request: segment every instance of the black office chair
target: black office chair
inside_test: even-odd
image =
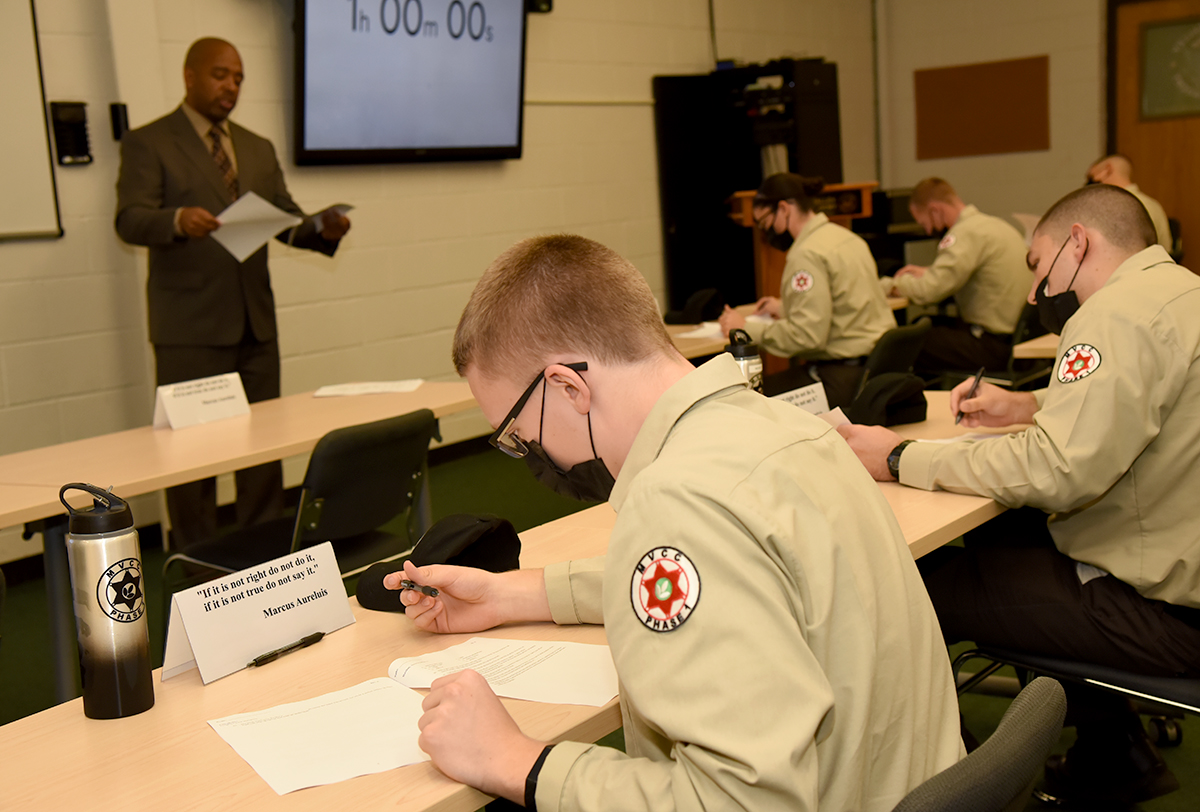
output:
[[[396,417],[335,430],[322,437],[312,452],[295,515],[238,530],[170,555],[163,564],[165,610],[169,610],[171,593],[223,575],[248,568],[306,547],[331,541],[344,579],[354,576],[376,561],[398,558],[407,553],[430,524],[427,485],[428,448],[431,438],[439,438],[437,421],[431,410],[425,409]],[[403,531],[399,534],[380,528],[393,526],[403,517]]]
[[[931,330],[932,323],[929,318],[921,318],[914,324],[891,329],[883,334],[868,356],[864,365],[864,371],[856,395],[861,395],[871,377],[885,373],[912,373],[915,361],[922,351],[927,333]]]
[[[1015,359],[1010,352],[1009,360],[1004,371],[990,371],[985,374],[984,381],[1016,391],[1043,385],[1043,379],[1047,379],[1055,363],[1055,359]],[[1012,346],[1045,335],[1047,331],[1041,324],[1035,305],[1026,304],[1019,317],[1012,336]],[[960,382],[975,375],[977,370],[948,370],[943,372],[934,385],[940,384],[944,389],[951,389]]]
[[[1176,746],[1182,741],[1182,729],[1176,720],[1184,713],[1200,714],[1200,679],[1146,676],[1105,666],[990,647],[979,647],[962,653],[954,660],[953,669],[956,679],[964,663],[974,659],[989,660],[988,665],[960,683],[958,690],[960,694],[970,690],[1005,665],[1013,666],[1020,673],[1045,675],[1056,679],[1085,684],[1127,697],[1135,701],[1139,712],[1150,715],[1151,736],[1159,746]]]
[[[1168,218],[1168,222],[1171,241],[1171,246],[1169,253],[1172,259],[1178,264],[1182,264],[1184,256],[1184,248],[1180,222],[1174,218]]]
[[[1008,708],[994,733],[966,758],[927,780],[913,790],[894,808],[893,812],[1014,812],[1025,809],[1040,771],[1052,747],[1059,737],[1066,711],[1066,697],[1061,685],[1052,679],[1042,677],[1035,680],[1023,689]]]

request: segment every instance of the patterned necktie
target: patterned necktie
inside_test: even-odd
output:
[[[219,128],[213,125],[209,134],[212,141],[212,156],[231,196],[235,201],[239,196],[239,186],[236,172],[228,155],[222,145]]]

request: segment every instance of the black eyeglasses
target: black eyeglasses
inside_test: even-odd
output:
[[[525,442],[515,432],[515,422],[539,383],[543,382],[545,375],[544,370],[529,386],[501,422],[498,428],[489,438],[489,444],[508,455],[515,458],[522,458],[528,454],[529,449]],[[587,361],[562,365],[578,372],[586,371],[588,367]]]

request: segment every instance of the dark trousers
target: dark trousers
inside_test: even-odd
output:
[[[1012,337],[985,332],[976,337],[971,330],[971,325],[959,321],[951,324],[935,324],[926,335],[924,346],[913,368],[919,373],[935,374],[950,370],[961,370],[974,371],[981,367],[994,372],[1006,371],[1011,354]]]
[[[836,362],[821,362],[816,364],[797,364],[782,372],[764,376],[763,389],[765,395],[772,396],[810,385],[819,381],[824,387],[829,408],[848,407],[853,401],[859,387],[865,367],[860,364],[854,365],[840,364]]]
[[[1156,676],[1200,676],[1200,629],[1173,615],[1170,605],[1143,597],[1129,585],[1110,575],[1079,583],[1075,562],[1055,549],[1042,511],[1027,508],[1008,511],[965,536],[963,548],[944,547],[927,554],[917,562],[948,644],[964,640],[1030,653],[1065,658]],[[1127,700],[1098,689],[1065,684],[1069,706],[1067,724],[1077,726],[1080,739],[1116,739],[1141,725]]]
[[[239,372],[249,403],[280,397],[280,360],[277,340],[257,342],[248,326],[241,344],[225,347],[155,345],[157,383],[161,385],[233,372]],[[167,504],[172,526],[171,541],[174,550],[184,552],[188,546],[215,536],[217,531],[216,479],[212,477],[167,489]],[[239,525],[244,527],[277,518],[283,510],[283,483],[281,462],[276,461],[236,471],[236,514]]]

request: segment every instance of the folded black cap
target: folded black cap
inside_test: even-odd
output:
[[[669,324],[697,324],[704,321],[714,321],[721,315],[725,302],[724,296],[716,288],[706,288],[695,292],[690,296],[682,310],[668,310],[664,317],[664,323]]]
[[[445,564],[472,567],[498,573],[519,568],[520,540],[510,521],[493,515],[479,514],[453,514],[434,523],[418,542],[409,558],[416,565]],[[360,575],[356,589],[356,599],[365,608],[383,611],[403,611],[404,607],[399,600],[399,592],[385,588],[382,582],[386,575],[403,570],[403,560],[379,562],[372,565]]]

